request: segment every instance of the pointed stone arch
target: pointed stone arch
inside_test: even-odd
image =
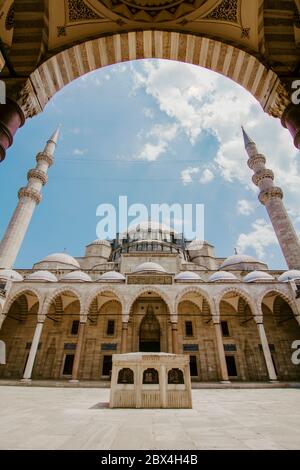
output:
[[[82,311],[82,300],[80,292],[75,289],[71,287],[65,286],[54,291],[50,296],[45,299],[45,301],[43,309],[43,313],[47,314],[49,311],[51,304],[56,301],[57,297],[61,296],[59,295],[67,294],[68,292],[74,295],[78,301],[80,306],[80,315]]]
[[[174,304],[174,311],[176,312],[178,311],[178,307],[181,302],[185,300],[183,297],[188,294],[196,294],[202,297],[207,303],[210,309],[212,315],[213,309],[213,305],[212,301],[209,296],[208,292],[197,286],[193,286],[191,287],[187,287],[178,293],[175,299]]]
[[[105,292],[110,293],[112,294],[121,305],[123,312],[125,305],[125,301],[122,295],[117,288],[116,288],[112,286],[103,286],[101,287],[97,287],[90,292],[88,296],[84,301],[83,310],[85,313],[88,312],[93,302],[96,298],[99,294],[100,295]]]
[[[3,314],[8,312],[11,307],[16,300],[21,296],[26,294],[27,293],[31,293],[38,299],[39,307],[40,309],[43,301],[43,299],[40,294],[36,289],[29,287],[31,288],[26,288],[22,286],[17,292],[15,292],[13,296],[9,298],[9,300],[4,305],[3,310]]]
[[[277,74],[267,67],[254,56],[243,50],[231,45],[209,38],[196,35],[169,31],[149,30],[109,35],[87,41],[61,51],[44,62],[31,73],[20,94],[19,103],[27,118],[41,112],[53,95],[69,83],[87,73],[106,66],[132,60],[151,58],[167,59],[197,65],[219,73],[241,85],[257,99],[264,111],[275,117],[281,118],[290,100],[288,93]]]
[[[224,298],[227,294],[233,293],[237,295],[243,299],[249,306],[254,316],[256,312],[256,306],[247,292],[240,288],[236,287],[227,287],[229,288],[222,289],[218,294],[216,299],[216,303],[220,309],[220,304]]]
[[[158,287],[150,286],[147,289],[147,285],[141,288],[129,299],[125,313],[128,319],[132,311],[133,306],[137,299],[148,292],[151,292],[156,294],[164,301],[167,306],[169,311],[170,317],[172,317],[173,313],[174,313],[171,299],[160,289]]]

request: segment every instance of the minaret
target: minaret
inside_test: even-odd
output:
[[[254,173],[252,180],[256,186],[260,188],[259,200],[266,208],[289,269],[300,269],[300,243],[297,235],[283,203],[283,192],[281,188],[274,185],[274,172],[266,168],[266,159],[264,155],[259,154],[255,143],[247,134],[242,127],[245,146],[247,152],[249,156],[248,165]]]
[[[37,164],[34,169],[29,170],[27,177],[28,181],[27,186],[20,189],[18,193],[19,201],[8,226],[0,245],[0,269],[8,269],[12,268],[18,255],[20,249],[36,206],[41,202],[41,188],[47,183],[48,179],[47,175],[48,169],[54,162],[54,154],[59,134],[59,129],[57,129],[47,142],[43,152],[38,153],[36,158]]]

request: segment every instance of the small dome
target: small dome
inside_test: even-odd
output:
[[[91,282],[91,280],[90,276],[86,273],[82,271],[73,271],[61,277],[60,281],[68,281],[87,282]]]
[[[54,263],[58,264],[69,265],[75,267],[80,268],[80,266],[77,260],[71,256],[65,253],[55,253],[49,255],[43,259],[40,263]]]
[[[106,240],[97,239],[95,240],[88,245],[88,246],[93,245],[104,245],[110,248],[111,247],[111,243],[110,242]]]
[[[273,281],[274,279],[275,278],[266,272],[258,271],[253,271],[246,275],[243,280],[248,283],[260,281],[264,282],[265,281]]]
[[[246,263],[260,263],[254,257],[246,255],[234,255],[229,257],[223,262],[223,263],[220,268],[220,269],[228,267],[234,265]]]
[[[219,271],[210,276],[210,277],[208,281],[211,282],[230,281],[237,281],[238,279],[235,275],[229,272],[223,271]]]
[[[160,265],[156,263],[152,262],[145,262],[135,267],[132,271],[134,273],[149,272],[153,272],[166,273],[166,270]]]
[[[183,271],[185,272],[181,272],[175,276],[175,281],[202,281],[201,277],[196,273],[191,271]]]
[[[101,275],[97,280],[98,281],[118,282],[121,282],[125,281],[125,277],[120,273],[115,271],[110,271]]]
[[[287,282],[291,280],[300,280],[300,270],[289,270],[284,273],[278,278],[279,282]]]
[[[6,281],[10,279],[14,281],[23,281],[23,278],[17,271],[9,269],[1,269],[0,272],[0,279]]]
[[[26,280],[34,281],[51,282],[57,282],[57,280],[56,276],[52,273],[46,270],[38,270],[40,271],[35,271],[35,272],[27,276],[26,275]]]

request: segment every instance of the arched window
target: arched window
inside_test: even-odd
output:
[[[134,384],[134,372],[129,368],[124,368],[120,370],[118,374],[118,379],[117,383],[120,384]]]
[[[159,378],[158,371],[155,369],[150,368],[143,371],[143,384],[149,384],[147,385],[154,384],[159,384]]]
[[[169,370],[168,375],[168,384],[184,384],[184,378],[182,370],[181,370],[177,368],[172,368],[174,369]]]

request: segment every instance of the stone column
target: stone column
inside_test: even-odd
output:
[[[122,329],[121,346],[121,353],[123,354],[127,352],[127,344],[128,326],[128,322],[122,322]]]
[[[274,185],[274,173],[270,170],[266,168],[266,159],[263,155],[258,153],[256,145],[243,129],[245,147],[249,157],[248,164],[249,168],[254,172],[253,181],[256,186],[260,189],[259,200],[265,206],[287,264],[290,269],[300,269],[300,243],[296,232],[283,203],[283,192],[281,188]]]
[[[80,322],[79,324],[78,335],[73,366],[72,371],[72,377],[70,381],[71,382],[78,382],[78,374],[81,355],[82,350],[83,340],[86,323],[84,322]]]
[[[172,323],[172,346],[173,354],[178,354],[178,323]]]
[[[216,337],[217,345],[217,349],[219,360],[221,371],[222,383],[230,383],[229,379],[225,354],[222,334],[221,325],[219,321],[218,322],[214,321],[214,325]]]
[[[34,364],[36,356],[38,349],[39,342],[41,335],[44,323],[44,321],[39,321],[36,326],[36,327],[30,350],[25,370],[22,381],[27,382],[27,381],[31,381],[31,377]]]
[[[163,365],[160,366],[159,375],[159,384],[160,390],[161,404],[162,408],[167,408],[167,376],[166,367]]]
[[[284,113],[283,114],[281,121],[283,126],[288,129],[294,140],[294,144],[300,151],[300,105],[296,105],[292,103],[286,108],[286,109]]]
[[[13,143],[13,139],[16,132],[19,128],[23,126],[25,122],[25,118],[24,114],[22,110],[17,103],[7,97],[6,104],[1,104],[0,107],[0,163],[4,160],[6,155],[6,151]]]
[[[257,323],[258,329],[263,352],[266,365],[270,381],[272,382],[277,381],[277,377],[273,363],[271,354],[267,338],[264,327],[262,321],[257,321],[256,319]]]
[[[1,314],[0,315],[0,330],[1,330],[3,323],[6,317],[7,316],[3,313]]]

